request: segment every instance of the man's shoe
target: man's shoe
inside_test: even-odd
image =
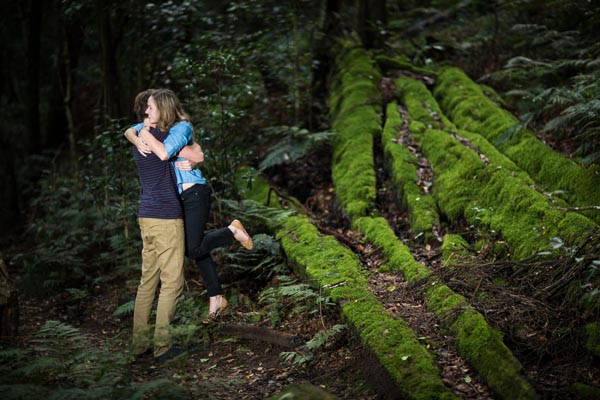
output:
[[[153,353],[152,349],[146,349],[143,353],[133,354],[130,359],[130,363],[136,364],[141,363],[147,361],[153,354]]]
[[[158,356],[154,357],[155,362],[159,364],[169,361],[178,357],[183,354],[186,350],[180,346],[178,345],[172,345],[167,352],[166,352]]]

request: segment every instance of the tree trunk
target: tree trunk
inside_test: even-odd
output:
[[[356,23],[355,28],[363,44],[367,48],[381,48],[383,45],[383,41],[377,30],[378,25],[384,25],[386,21],[386,4],[385,0],[356,0]]]
[[[40,144],[40,122],[39,105],[40,101],[39,84],[39,75],[41,32],[41,26],[42,6],[34,1],[30,1],[25,5],[26,25],[25,30],[26,46],[26,94],[25,98],[26,104],[25,108],[26,110],[27,138],[25,141],[25,147],[29,153]]]
[[[110,9],[104,0],[97,0],[96,6],[98,31],[101,50],[101,58],[100,63],[102,71],[102,97],[103,111],[107,117],[119,117],[123,115],[118,94],[120,90],[117,64],[116,60],[117,44],[112,35]]]
[[[0,339],[9,339],[15,337],[18,331],[19,315],[18,299],[16,290],[13,282],[9,278],[7,268],[0,254]]]
[[[328,80],[333,64],[333,59],[330,50],[334,40],[342,33],[342,26],[340,18],[340,14],[343,0],[328,0],[322,4],[322,18],[320,30],[315,36],[313,70],[311,84],[311,115],[320,115],[323,110],[319,109],[319,104],[323,104],[328,88]],[[310,117],[311,128],[316,122]]]

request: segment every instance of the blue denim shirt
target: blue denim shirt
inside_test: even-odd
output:
[[[165,149],[170,159],[174,157],[184,147],[193,142],[193,130],[191,124],[186,121],[180,121],[170,128],[169,134],[163,143],[164,143]],[[190,171],[183,171],[178,169],[174,164],[177,161],[185,160],[184,158],[178,157],[177,158],[170,160],[176,176],[178,190],[181,195],[182,189],[182,184],[187,183],[206,184],[206,181],[199,169],[193,169]],[[138,133],[144,127],[143,123],[139,123],[132,126]]]

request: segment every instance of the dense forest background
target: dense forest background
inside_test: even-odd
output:
[[[125,281],[131,289],[138,274],[140,242],[136,217],[138,189],[131,149],[121,133],[135,121],[131,106],[136,93],[147,88],[169,87],[177,93],[192,118],[196,136],[208,155],[202,167],[213,193],[212,226],[221,226],[233,215],[244,215],[264,243],[253,256],[234,251],[220,254],[228,278],[250,281],[237,290],[255,292],[292,278],[274,238],[267,233],[268,217],[241,200],[235,174],[243,167],[253,167],[284,192],[306,204],[330,179],[328,167],[317,163],[330,158],[329,139],[332,135],[326,98],[334,66],[333,48],[337,38],[357,36],[366,48],[428,70],[444,65],[458,66],[475,81],[493,88],[500,95],[499,102],[552,148],[586,168],[595,169],[600,158],[600,41],[600,3],[586,0],[548,1],[531,0],[511,1],[270,0],[141,2],[136,0],[44,0],[8,1],[3,8],[3,23],[0,29],[2,126],[0,192],[1,254],[22,305],[41,303],[41,298],[57,298],[67,322],[74,325],[85,314],[83,304],[99,299]],[[46,391],[63,378],[49,365],[32,367],[24,376],[35,376],[44,388],[22,389]],[[282,306],[273,314],[284,295],[270,291],[271,321],[284,319]],[[132,302],[120,298],[108,315],[128,316]],[[20,347],[33,351],[25,342],[38,327],[22,321]],[[66,344],[58,338],[78,334],[66,325],[54,326],[54,342]],[[193,297],[177,312],[187,318],[203,301]],[[319,294],[304,292],[303,301],[312,302]],[[97,360],[111,364],[110,354],[101,354]],[[71,347],[67,353],[75,357],[79,350]],[[504,135],[506,141],[520,126]],[[288,304],[289,313],[301,311]]]

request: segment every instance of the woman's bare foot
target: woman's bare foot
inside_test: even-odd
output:
[[[233,234],[235,239],[245,248],[249,250],[253,249],[253,243],[251,238],[239,220],[235,219],[229,226],[229,228]]]

